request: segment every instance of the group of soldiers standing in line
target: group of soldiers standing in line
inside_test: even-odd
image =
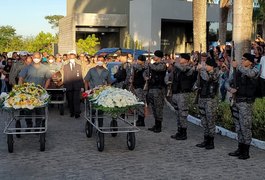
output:
[[[189,54],[183,53],[170,64],[166,62],[162,51],[158,50],[154,52],[153,63],[145,63],[146,59],[144,56],[139,56],[137,62],[133,64],[124,63],[121,67],[128,77],[124,76],[123,83],[129,83],[122,88],[129,88],[131,83],[133,87],[132,90],[140,100],[148,102],[152,109],[155,122],[154,126],[147,129],[157,134],[162,130],[164,99],[166,94],[165,87],[170,85],[172,93],[172,103],[177,113],[177,132],[170,137],[177,140],[187,140],[187,120],[189,103],[188,99],[190,92],[197,91],[198,99],[198,106],[204,133],[204,140],[200,143],[195,145],[200,148],[214,149],[215,124],[216,118],[216,112],[219,99],[218,98],[220,74],[220,68],[216,59],[211,57],[210,53],[194,53],[192,59]],[[255,93],[258,85],[258,77],[260,74],[260,69],[256,67],[255,56],[249,53],[243,54],[241,64],[230,59],[229,66],[232,66],[234,70],[231,76],[224,83],[225,89],[233,95],[233,103],[231,107],[232,114],[238,136],[238,149],[228,154],[237,157],[240,159],[249,159],[249,149],[252,137],[251,129],[252,125],[252,105],[256,97]],[[145,126],[143,108],[140,108],[138,117],[137,126]],[[145,88],[148,84],[148,89]]]
[[[166,87],[171,87],[172,97],[172,103],[177,113],[177,132],[170,137],[177,140],[187,140],[187,120],[189,103],[188,99],[190,92],[197,91],[199,111],[204,132],[204,140],[195,146],[201,148],[210,149],[214,149],[214,144],[216,113],[218,98],[220,74],[221,68],[218,63],[223,56],[216,59],[209,53],[202,53],[196,52],[192,53],[192,57],[188,54],[182,53],[171,62],[166,61],[163,51],[156,50],[152,62],[143,55],[138,56],[137,61],[128,61],[128,55],[121,52],[119,59],[122,63],[114,76],[116,80],[111,83],[110,73],[106,67],[105,56],[100,56],[96,57],[94,66],[90,68],[84,73],[77,57],[76,51],[70,52],[68,60],[61,66],[62,74],[62,80],[66,90],[69,108],[71,117],[79,118],[81,113],[80,108],[80,95],[81,91],[91,89],[100,85],[109,85],[130,90],[137,96],[140,101],[148,103],[151,107],[155,121],[154,126],[147,129],[155,133],[160,133],[162,129],[163,115],[163,109],[165,101],[166,91]],[[224,85],[226,90],[235,95],[234,102],[231,108],[238,136],[238,149],[228,155],[232,156],[236,156],[240,159],[249,159],[249,148],[252,136],[251,131],[251,108],[255,98],[255,92],[257,85],[257,78],[260,72],[256,65],[254,55],[247,53],[243,54],[241,64],[236,61],[229,61],[228,65],[234,68],[233,74],[225,81]],[[47,67],[40,64],[42,57],[40,53],[34,53],[32,58],[29,56],[21,60],[21,68],[13,68],[11,71],[11,78],[14,79],[12,84],[27,82],[33,82],[47,88],[49,87],[50,80],[54,74]],[[137,126],[145,126],[145,107],[138,107],[138,115]],[[99,124],[103,125],[103,119]]]

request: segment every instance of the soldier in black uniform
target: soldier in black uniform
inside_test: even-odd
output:
[[[145,64],[146,58],[144,55],[140,55],[139,57],[138,55],[137,63],[132,66],[133,69],[131,82],[132,84],[132,88],[130,88],[132,91],[141,102],[145,102],[146,92],[143,90],[145,82],[143,75],[143,73],[145,70]],[[138,108],[138,119],[136,122],[136,126],[145,126],[145,120],[144,122],[145,117],[144,106],[143,108],[142,106]]]
[[[235,124],[237,135],[238,133],[238,149],[235,151],[228,154],[231,156],[235,156],[241,159],[249,159],[249,149],[252,138],[252,134],[251,130],[252,124],[252,105],[255,100],[256,95],[255,94],[258,81],[257,79],[259,74],[259,70],[254,65],[254,56],[249,53],[245,53],[242,58],[242,64],[240,65],[234,60],[232,64],[236,70],[226,83],[226,89],[235,95],[235,102],[231,108],[232,112],[232,116]]]
[[[163,57],[163,52],[159,50],[158,50],[153,54],[155,55],[153,64],[149,64],[148,67],[144,73],[144,76],[145,80],[148,80],[148,85],[149,89],[148,92],[147,97],[152,109],[155,120],[155,125],[151,128],[147,129],[156,133],[160,133],[162,125],[163,117],[164,98],[165,92],[165,83],[164,79],[166,74],[167,67],[165,63],[161,61]]]
[[[199,71],[200,84],[196,86],[200,88],[199,101],[199,109],[201,117],[201,123],[203,127],[204,131],[204,140],[203,142],[196,145],[198,147],[208,149],[214,149],[214,145],[215,125],[216,115],[217,103],[217,99],[216,97],[218,92],[219,82],[218,84],[219,76],[218,69],[215,60],[208,57],[205,63],[200,64],[196,67]],[[197,82],[198,83],[198,79]]]
[[[172,95],[173,93],[172,102],[174,107],[177,113],[177,122],[178,130],[176,134],[171,136],[171,138],[178,140],[186,140],[187,138],[187,127],[188,105],[188,101],[189,93],[192,92],[192,89],[196,79],[195,69],[193,67],[189,62],[190,62],[190,57],[188,54],[182,53],[184,54],[180,54],[180,59],[174,64],[174,68],[172,72],[173,81],[172,86]]]

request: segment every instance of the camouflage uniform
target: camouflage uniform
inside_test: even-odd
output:
[[[187,100],[189,96],[189,93],[192,92],[192,88],[194,83],[196,79],[196,77],[194,73],[194,68],[191,66],[187,64],[188,65],[180,65],[177,61],[174,65],[175,69],[172,73],[173,80],[172,91],[173,95],[172,99],[173,105],[175,109],[177,112],[177,119],[178,127],[185,128],[187,128],[187,119],[186,119],[188,115],[188,104]]]
[[[238,149],[235,151],[228,154],[231,156],[237,156],[241,159],[249,159],[249,149],[252,138],[252,134],[251,130],[252,126],[252,104],[255,100],[256,94],[255,96],[255,92],[257,85],[257,77],[260,71],[255,67],[249,68],[245,68],[240,65],[234,73],[234,75],[229,78],[225,85],[227,90],[230,91],[232,87],[237,89],[235,98],[235,102],[231,108],[233,120],[235,124],[235,128],[238,136]]]
[[[206,68],[202,68],[200,72],[200,84],[196,86],[201,88],[200,92],[198,105],[201,118],[201,123],[203,127],[204,131],[204,140],[202,143],[195,145],[198,147],[209,149],[213,149],[214,147],[215,124],[216,116],[217,103],[217,99],[216,97],[218,92],[218,88],[219,82],[218,84],[219,74],[218,70],[216,67],[212,72],[208,72],[207,73]]]
[[[175,108],[177,116],[177,126],[180,128],[187,128],[187,124],[188,108],[188,101],[187,101],[189,97],[189,93],[176,93],[178,94],[173,94],[172,100],[174,108]]]
[[[199,105],[199,110],[201,117],[201,123],[203,127],[204,131],[204,136],[207,136],[214,137],[215,133],[215,124],[216,116],[217,100],[212,98],[199,98],[199,102],[198,107]]]
[[[149,128],[149,130],[156,132],[161,132],[161,124],[163,120],[163,109],[164,105],[165,89],[164,90],[165,84],[164,79],[165,77],[167,68],[165,63],[163,62],[156,62],[153,64],[149,64],[149,66],[144,73],[144,77],[151,78],[148,80],[148,84],[149,90],[147,94],[147,100],[150,104],[152,109],[155,120],[155,125],[153,128]]]
[[[131,72],[132,70],[131,76],[133,76],[132,80],[130,80],[132,84],[132,91],[136,96],[139,100],[141,102],[145,102],[146,100],[146,93],[143,89],[145,81],[144,80],[143,73],[145,69],[141,65],[135,64],[132,67]],[[138,108],[138,115],[144,117],[144,109],[142,106]]]

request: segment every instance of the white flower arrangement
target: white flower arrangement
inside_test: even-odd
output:
[[[141,105],[145,104],[143,102],[139,102],[134,94],[124,89],[122,89],[111,87],[101,92],[98,96],[94,103],[100,106],[111,108],[118,107],[118,108],[130,106]]]
[[[139,105],[144,105],[144,103],[143,102],[139,102],[134,94],[126,90],[112,87],[109,87],[98,94],[95,99],[91,99],[92,103],[93,103],[95,108],[99,110],[101,110],[109,114],[113,117],[117,117],[122,114],[127,112],[127,111],[132,109],[138,106]]]

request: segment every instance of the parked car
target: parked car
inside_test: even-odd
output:
[[[145,53],[147,53],[147,51],[143,50],[126,49],[124,49],[126,48],[104,48],[100,50],[94,55],[100,55],[107,56],[117,54],[117,53],[120,49],[121,53],[132,54],[135,60],[137,59],[139,55],[141,55]]]

